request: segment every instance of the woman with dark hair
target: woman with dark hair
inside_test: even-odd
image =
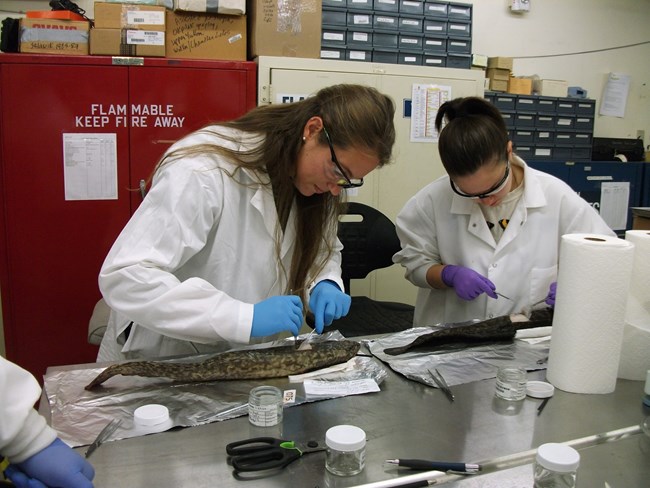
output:
[[[413,324],[421,326],[489,318],[521,311],[546,298],[547,305],[553,306],[561,235],[571,233],[594,233],[615,235],[594,209],[564,182],[550,175],[531,168],[515,154],[503,119],[497,108],[482,98],[468,97],[451,100],[440,107],[435,122],[439,135],[438,149],[447,175],[429,184],[408,201],[397,218],[396,224],[402,247],[393,260],[405,267],[407,279],[419,288]]]
[[[307,309],[313,313],[318,334],[335,319],[347,314],[351,298],[344,293],[340,265],[340,243],[336,236],[342,189],[362,186],[365,175],[390,161],[395,138],[393,101],[373,88],[346,84],[327,87],[304,100],[289,104],[259,106],[237,120],[204,127],[173,145],[156,168],[149,193],[117,239],[103,265],[99,278],[100,289],[111,310],[108,329],[101,343],[98,361],[225,350],[236,343],[254,342],[285,331],[297,336]]]

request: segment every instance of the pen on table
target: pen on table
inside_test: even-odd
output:
[[[537,411],[537,415],[539,416],[551,397],[548,397],[544,399],[538,407]]]
[[[481,470],[481,466],[478,464],[430,461],[417,459],[392,459],[384,461],[386,463],[421,470],[428,470],[451,471],[459,473],[476,473]]]

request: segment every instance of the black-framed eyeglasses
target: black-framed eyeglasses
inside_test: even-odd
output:
[[[462,197],[473,199],[482,199],[496,194],[500,192],[505,186],[507,182],[510,175],[510,165],[509,161],[506,161],[506,168],[505,173],[502,179],[495,185],[491,189],[484,193],[478,194],[467,194],[463,192],[459,189],[450,177],[450,182],[452,190],[457,194]]]
[[[341,166],[336,156],[328,131],[327,131],[323,125],[323,132],[327,140],[331,154],[331,158],[334,165],[334,171],[336,175],[340,179],[336,182],[338,186],[345,189],[350,188],[357,188],[362,186],[364,182],[363,178],[359,179],[355,178],[349,178]]]

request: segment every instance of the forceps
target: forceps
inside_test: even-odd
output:
[[[450,402],[454,402],[455,398],[444,378],[438,370],[437,368],[434,370],[428,369],[429,372],[437,386],[442,390],[449,400]]]
[[[111,435],[115,432],[120,425],[123,419],[114,419],[102,429],[93,443],[89,447],[85,454],[85,458],[89,458],[92,453],[103,443],[109,439]]]

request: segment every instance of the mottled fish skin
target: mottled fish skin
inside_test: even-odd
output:
[[[310,371],[345,362],[357,354],[361,343],[344,339],[343,341],[328,341],[311,343],[311,350],[296,350],[295,345],[274,347],[265,349],[255,349],[225,352],[204,361],[192,363],[185,362],[141,361],[128,362],[112,365],[103,370],[85,389],[89,390],[116,375],[152,377],[163,377],[178,381],[197,382],[220,380],[238,380],[272,378],[304,373]]]
[[[406,345],[384,349],[384,353],[391,355],[398,355],[420,346],[436,346],[457,343],[481,343],[511,340],[515,337],[517,330],[522,329],[539,327],[552,325],[553,310],[549,308],[541,310],[534,310],[529,320],[521,322],[513,322],[510,315],[501,316],[479,322],[459,325],[451,325],[417,337],[414,341]]]

